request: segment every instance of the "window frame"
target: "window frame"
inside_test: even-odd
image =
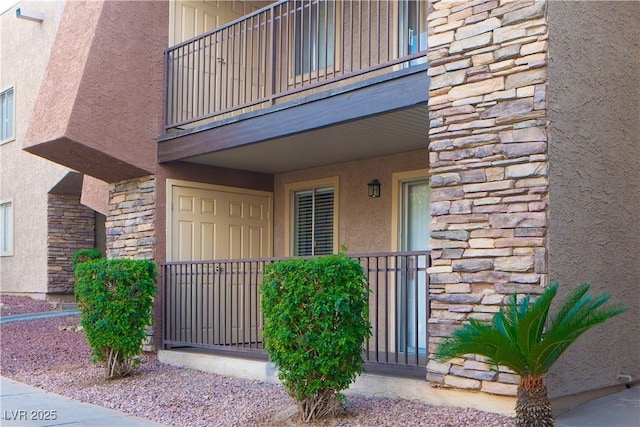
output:
[[[338,253],[339,247],[339,177],[335,176],[326,178],[286,184],[284,192],[285,200],[285,256],[294,256],[293,253],[295,245],[293,241],[295,233],[293,228],[295,224],[294,215],[294,204],[293,200],[296,192],[332,187],[334,192],[333,209],[333,253]]]
[[[16,140],[16,129],[15,125],[16,121],[16,93],[15,86],[10,86],[0,90],[0,145]],[[5,117],[5,110],[3,106],[4,102],[3,97],[11,91],[11,135],[5,138],[1,137],[4,129]]]
[[[391,240],[390,245],[392,253],[393,252],[399,251],[402,231],[401,207],[402,185],[407,182],[424,179],[429,179],[431,175],[429,169],[420,169],[416,170],[413,170],[397,172],[392,173],[392,201],[393,199],[391,218]]]
[[[0,241],[0,257],[10,256],[14,255],[15,242],[14,240],[15,236],[14,205],[13,199],[4,199],[0,201],[0,229],[4,229],[8,227],[8,232],[5,236],[4,232]],[[10,207],[9,214],[6,215],[4,206],[7,205]],[[9,239],[6,238],[7,235],[11,235]]]

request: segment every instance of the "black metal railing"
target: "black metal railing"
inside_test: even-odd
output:
[[[420,0],[377,0],[373,1],[347,0],[281,0],[233,22],[167,49],[165,53],[165,130],[196,124],[202,121],[272,105],[297,93],[335,82],[377,72],[381,73],[425,62],[427,53],[426,18],[428,2]]]
[[[263,318],[260,306],[260,291],[265,265],[280,259],[266,258],[258,259],[186,262],[170,262],[163,264],[164,308],[164,347],[191,347],[208,349],[220,352],[264,358],[262,334]],[[359,260],[368,278],[370,316],[373,334],[362,349],[368,371],[410,376],[412,370],[423,376],[427,358],[427,324],[429,316],[427,268],[430,264],[429,252],[396,252],[375,254],[348,255]]]

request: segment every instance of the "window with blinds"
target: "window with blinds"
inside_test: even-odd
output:
[[[324,255],[333,253],[334,219],[334,189],[329,187],[293,192],[293,256],[305,256]]]

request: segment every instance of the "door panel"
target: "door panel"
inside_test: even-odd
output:
[[[261,253],[255,251],[262,246],[263,236],[263,229],[259,227],[249,227],[249,240],[250,244],[249,247],[250,252],[249,257],[252,258],[257,258],[261,257]]]
[[[178,225],[178,231],[179,235],[178,242],[178,247],[179,259],[189,259],[193,258],[193,253],[194,231],[193,233],[194,223],[191,221],[180,221]]]
[[[229,225],[229,243],[228,250],[230,259],[240,259],[242,254],[242,226],[236,225]]]
[[[215,252],[216,230],[216,223],[202,222],[201,225],[201,254],[203,259],[215,259]]]

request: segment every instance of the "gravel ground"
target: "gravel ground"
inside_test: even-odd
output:
[[[53,392],[169,425],[182,426],[195,426],[300,425],[295,422],[275,422],[273,417],[293,403],[280,386],[231,378],[189,369],[177,368],[158,362],[153,354],[143,354],[141,367],[132,376],[118,380],[104,380],[102,366],[91,364],[90,351],[82,331],[76,331],[79,317],[64,317],[4,324],[0,325],[0,373],[4,376]],[[432,407],[414,401],[351,396],[345,407],[346,415],[306,425],[329,426],[513,426],[513,420],[508,417],[467,409]]]
[[[38,300],[25,296],[4,295],[0,295],[0,315],[3,316],[15,315],[29,313],[33,313],[51,311],[55,309],[55,305],[53,303],[43,300]]]

